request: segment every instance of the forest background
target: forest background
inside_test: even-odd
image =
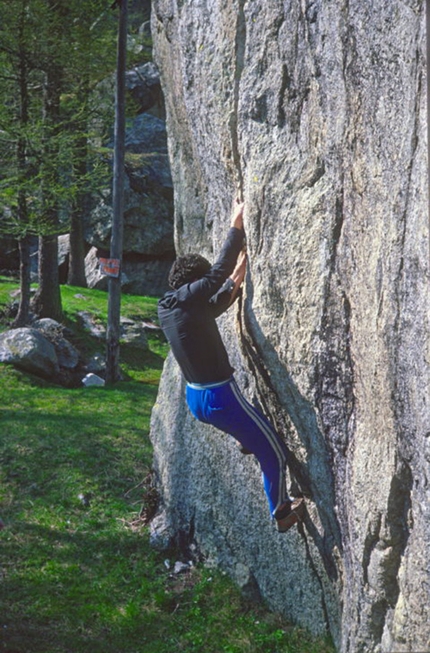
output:
[[[14,327],[27,324],[30,307],[30,238],[39,237],[39,283],[37,291],[31,302],[31,309],[37,316],[62,320],[62,309],[58,270],[58,234],[70,233],[68,284],[86,287],[84,258],[86,253],[83,232],[83,221],[91,196],[111,179],[112,153],[102,146],[112,131],[114,116],[114,102],[100,101],[100,94],[95,92],[106,78],[115,73],[118,23],[118,6],[104,0],[72,1],[15,0],[0,5],[0,94],[3,99],[0,108],[0,235],[15,239],[19,242],[20,262],[20,304]],[[151,58],[150,36],[139,35],[139,29],[150,14],[150,1],[137,0],[130,3],[128,33],[127,63],[131,67]],[[128,97],[127,112],[130,117],[135,114],[134,102]]]

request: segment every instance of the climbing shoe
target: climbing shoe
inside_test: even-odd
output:
[[[305,503],[303,498],[298,498],[286,504],[276,512],[275,516],[277,531],[283,533],[287,531],[299,521],[303,521],[305,513]]]

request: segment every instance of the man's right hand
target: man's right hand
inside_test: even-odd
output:
[[[236,203],[234,209],[232,218],[231,223],[231,227],[234,227],[240,230],[244,229],[243,228],[243,220],[244,202],[240,203]]]

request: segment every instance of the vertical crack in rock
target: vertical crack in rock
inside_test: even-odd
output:
[[[310,549],[308,540],[305,533],[302,525],[299,525],[298,529],[302,536],[305,549],[306,553],[306,558],[310,567],[313,572],[321,591],[321,605],[324,616],[326,627],[326,631],[330,633],[330,623],[329,610],[326,601],[324,584],[319,574],[313,557]]]
[[[286,120],[286,115],[284,107],[284,100],[286,92],[288,89],[291,81],[289,75],[287,65],[283,62],[282,67],[281,85],[279,93],[277,112],[277,122],[279,127],[282,128],[285,126]]]
[[[239,145],[238,123],[239,101],[240,81],[244,66],[245,49],[246,41],[246,22],[244,12],[244,8],[245,0],[239,0],[238,5],[237,23],[236,28],[234,85],[233,94],[233,109],[230,115],[229,122],[229,126],[231,138],[232,152],[236,178],[238,199],[243,201],[243,173]]]
[[[317,359],[315,371],[315,397],[325,436],[331,452],[332,465],[336,467],[337,491],[337,499],[340,505],[343,525],[347,525],[346,509],[344,495],[347,484],[346,475],[346,455],[349,443],[355,402],[353,389],[354,385],[353,367],[351,353],[351,329],[350,325],[351,309],[349,299],[342,287],[336,267],[338,249],[343,227],[343,187],[336,198],[334,223],[332,228],[331,251],[328,265],[329,269],[325,290],[321,323],[321,333],[322,347]]]
[[[249,304],[245,311],[242,298],[238,309],[239,315],[240,341],[242,352],[255,380],[258,397],[264,411],[269,417],[279,433],[287,434],[291,432],[291,421],[301,433],[308,428],[318,432],[316,417],[312,408],[300,394],[289,377],[288,373],[284,370],[285,382],[284,389],[290,397],[287,407],[280,397],[270,378],[265,362],[265,355],[258,343],[258,339],[253,332],[252,310]],[[320,553],[328,577],[334,581],[338,578],[338,570],[334,555],[334,548],[340,551],[342,547],[339,527],[333,509],[333,498],[329,489],[333,482],[332,474],[323,451],[313,465],[324,475],[326,495],[322,497],[323,488],[318,486],[318,480],[312,477],[312,470],[298,459],[289,446],[288,468],[291,476],[291,491],[293,495],[302,494],[316,502],[323,527],[322,536],[311,521],[307,523],[308,531]],[[318,451],[323,440],[316,432],[308,436],[308,447],[312,438],[318,438]],[[309,557],[309,563],[318,578],[318,582],[323,586],[323,582],[319,576],[314,562]],[[309,423],[305,426],[301,423],[304,418]],[[305,548],[309,553],[309,545]],[[315,489],[318,495],[314,497]]]
[[[275,427],[280,433],[288,433],[290,428],[280,402],[277,394],[271,382],[270,377],[263,361],[264,360],[250,332],[249,325],[244,307],[244,303],[241,297],[240,302],[239,311],[241,315],[239,322],[240,336],[239,340],[241,347],[242,353],[256,382],[256,385],[259,392],[259,399],[265,413],[270,416]],[[312,493],[308,475],[306,471],[295,456],[292,451],[289,451],[289,461],[288,465],[298,489],[306,496],[311,497]]]

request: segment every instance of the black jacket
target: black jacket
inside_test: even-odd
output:
[[[187,381],[201,384],[205,384],[228,380],[234,371],[229,362],[227,353],[218,330],[216,320],[229,306],[234,285],[228,277],[232,273],[243,244],[244,231],[235,228],[231,228],[217,260],[208,273],[197,281],[184,285],[175,291],[167,292],[158,303],[158,313],[161,326],[170,344],[173,353]]]

